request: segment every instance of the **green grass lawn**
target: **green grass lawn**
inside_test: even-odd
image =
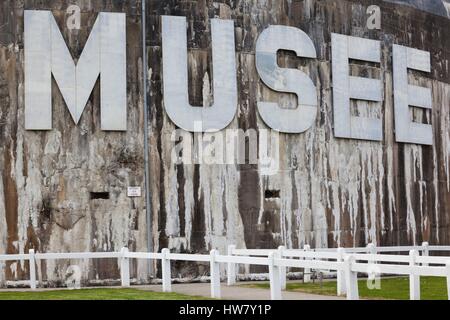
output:
[[[405,278],[389,278],[381,280],[381,290],[369,290],[367,286],[367,280],[359,280],[359,293],[361,298],[370,299],[409,300],[409,278]],[[421,296],[422,300],[447,300],[447,289],[446,278],[432,277],[421,277]],[[300,283],[288,283],[287,288],[288,291],[294,291],[324,295],[336,295],[337,287],[337,281],[323,281],[322,287],[318,282],[306,284]],[[246,286],[256,288],[270,288],[269,283],[257,283]]]
[[[108,289],[93,289],[71,290],[61,290],[37,292],[22,292],[16,291],[0,292],[0,300],[203,300],[206,298],[189,296],[173,293],[163,293],[153,292],[135,289]]]

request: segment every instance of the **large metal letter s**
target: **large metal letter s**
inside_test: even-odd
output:
[[[257,70],[263,82],[270,88],[278,92],[292,93],[296,94],[299,100],[299,105],[294,109],[281,108],[277,103],[267,102],[258,102],[259,113],[266,124],[274,130],[284,133],[302,133],[309,129],[315,122],[317,115],[317,94],[315,85],[312,81],[306,74],[299,70],[288,69],[279,67],[277,61],[277,55],[279,50],[288,50],[295,51],[298,57],[316,58],[316,51],[313,43],[306,33],[297,28],[284,26],[270,26],[262,32],[257,41],[256,50],[256,62]]]

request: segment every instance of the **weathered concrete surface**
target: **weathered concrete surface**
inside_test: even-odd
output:
[[[2,30],[2,44],[0,48],[1,125],[0,164],[0,253],[27,252],[31,247],[41,252],[86,251],[104,251],[119,250],[124,246],[130,246],[130,250],[146,250],[146,220],[143,200],[127,198],[127,186],[143,186],[143,110],[141,86],[142,81],[139,2],[131,1],[75,1],[82,9],[82,29],[71,31],[66,27],[66,1],[2,1],[1,8],[4,26],[11,26]],[[23,9],[52,10],[73,57],[79,58],[99,11],[127,13],[128,133],[101,132],[100,127],[100,91],[98,82],[89,100],[79,126],[75,126],[56,86],[53,81],[53,130],[46,132],[24,131],[24,90]],[[68,265],[75,264],[80,266],[86,279],[119,278],[117,259],[89,261],[43,261],[38,264],[38,277],[45,281],[57,281],[63,279]],[[19,280],[28,278],[28,263],[14,262],[1,266],[0,280]],[[134,272],[146,280],[145,265],[143,261],[134,267]],[[108,199],[95,199],[106,197],[98,192],[109,192]]]
[[[450,126],[449,117],[450,85],[449,62],[450,58],[449,19],[417,10],[412,7],[377,1],[308,0],[300,1],[152,1],[150,9],[150,60],[152,79],[152,131],[162,134],[153,136],[152,170],[155,223],[158,227],[157,246],[188,252],[206,252],[215,247],[224,252],[228,243],[247,248],[273,248],[279,245],[297,248],[306,243],[316,246],[362,246],[372,241],[380,245],[403,245],[427,241],[438,244],[450,244],[450,189],[449,160]],[[211,85],[210,18],[217,17],[235,20],[236,47],[238,67],[239,111],[230,128],[253,129],[267,129],[257,113],[256,105],[259,100],[297,103],[291,96],[275,93],[266,88],[260,80],[255,70],[255,44],[258,36],[270,23],[299,27],[313,39],[319,58],[315,61],[298,59],[287,53],[281,54],[280,64],[306,71],[319,89],[320,109],[316,124],[305,134],[281,135],[281,171],[273,176],[262,176],[256,166],[215,166],[195,165],[175,166],[170,163],[170,135],[175,128],[164,113],[162,90],[160,20],[162,14],[187,16],[191,105],[200,105],[209,99]],[[384,84],[384,104],[358,102],[353,111],[358,114],[379,117],[383,120],[383,143],[340,139],[333,138],[331,55],[331,32],[378,40],[382,42],[382,65],[352,65],[353,75],[379,77]],[[412,73],[409,82],[433,88],[433,112],[427,116],[421,110],[414,110],[414,119],[434,124],[434,147],[397,144],[394,135],[392,77],[392,47],[394,43],[432,52],[432,74]],[[382,31],[368,31],[366,9],[371,4],[380,5],[382,12]],[[192,270],[178,266],[177,272]]]
[[[448,8],[450,8],[450,1],[448,0],[392,0],[384,0],[384,1],[393,3],[401,5],[405,5],[409,6],[431,13],[438,15],[441,15],[446,17],[450,17],[450,12]]]
[[[296,248],[308,243],[314,246],[361,246],[372,240],[381,245],[400,245],[429,241],[433,244],[450,244],[450,81],[449,64],[450,56],[449,19],[380,0],[362,1],[324,0],[254,0],[226,1],[148,0],[148,60],[151,84],[151,172],[154,251],[167,246],[174,251],[206,252],[215,247],[224,252],[227,244],[232,243],[242,248],[273,248],[282,244]],[[140,1],[70,1],[82,7],[82,27],[80,31],[69,31],[65,26],[67,3],[59,0],[21,1],[6,0],[0,6],[0,239],[0,253],[26,252],[30,247],[40,251],[116,251],[126,244],[133,250],[146,250],[147,237],[144,198],[131,199],[126,196],[127,186],[143,185],[143,107],[140,32]],[[307,72],[319,90],[320,108],[316,123],[306,134],[280,136],[281,172],[272,176],[263,176],[256,166],[173,165],[171,161],[172,143],[169,138],[175,128],[165,113],[162,91],[161,34],[160,18],[163,14],[188,16],[188,31],[190,104],[197,105],[210,101],[213,70],[211,63],[209,20],[215,17],[235,20],[236,52],[239,99],[239,111],[230,128],[266,129],[256,110],[257,100],[280,101],[286,106],[297,102],[292,96],[275,93],[265,87],[257,75],[255,65],[255,44],[259,33],[271,23],[300,27],[314,40],[319,60],[307,61],[287,53],[281,53],[280,64]],[[100,108],[98,83],[78,127],[74,125],[58,91],[54,85],[54,130],[47,132],[28,132],[24,130],[23,9],[52,10],[74,57],[78,58],[99,11],[127,12],[128,133],[100,132]],[[381,143],[335,139],[333,132],[331,56],[331,32],[382,40],[382,64],[363,67],[359,64],[352,65],[353,75],[380,77],[384,83],[385,95],[383,105],[358,103],[353,112],[383,118],[385,140]],[[393,43],[431,51],[432,74],[412,73],[409,81],[433,89],[433,110],[430,117],[415,109],[414,118],[433,123],[435,142],[433,147],[397,144],[394,138],[391,53]],[[116,260],[93,261],[40,262],[38,266],[39,278],[55,282],[62,279],[68,264],[80,264],[85,279],[99,280],[119,277]],[[15,262],[3,265],[0,280],[22,280],[27,278],[27,263]],[[209,272],[208,264],[174,264],[174,277],[188,277]],[[369,31],[366,27],[366,7],[379,4],[382,10],[382,31]],[[146,264],[133,264],[132,277],[147,280]]]

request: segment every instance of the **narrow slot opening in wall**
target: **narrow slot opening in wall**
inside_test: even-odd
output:
[[[109,192],[91,192],[90,195],[90,199],[92,200],[96,200],[100,199],[104,200],[108,200],[110,199],[110,195]]]
[[[279,199],[280,197],[280,190],[266,190],[265,193],[265,198],[268,199]]]

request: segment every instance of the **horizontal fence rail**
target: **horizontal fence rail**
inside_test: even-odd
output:
[[[238,249],[233,245],[228,246],[228,256],[239,256],[258,257],[267,256],[272,253],[277,253],[280,257],[289,261],[315,261],[310,265],[303,265],[303,279],[305,283],[310,282],[312,271],[335,271],[337,275],[337,295],[347,294],[348,299],[359,299],[356,282],[358,273],[368,274],[371,279],[376,275],[410,275],[410,299],[420,299],[420,276],[426,276],[447,277],[449,295],[450,297],[450,285],[449,270],[450,256],[428,256],[433,252],[450,252],[450,246],[430,246],[426,241],[419,246],[378,247],[374,244],[370,244],[366,247],[352,248],[321,248],[311,249],[309,245],[305,245],[303,249],[286,249],[282,247],[275,249]],[[286,283],[287,267],[300,268],[294,263],[281,262],[277,259],[280,269],[280,285],[282,289],[286,289]],[[229,261],[227,271],[228,285],[236,284],[237,275],[235,263]],[[408,253],[408,255],[398,255],[393,253]],[[350,262],[345,262],[350,256]],[[318,264],[320,260],[325,263]]]
[[[34,254],[36,260],[55,260],[68,259],[66,260],[75,259],[98,259],[119,258],[123,257],[121,252],[90,252],[88,253],[38,253]]]
[[[36,263],[41,260],[102,259],[118,259],[120,267],[121,285],[125,287],[130,287],[130,259],[161,260],[163,292],[172,292],[171,261],[206,262],[210,264],[211,298],[221,298],[221,264],[227,264],[227,285],[234,285],[236,281],[236,265],[255,265],[268,267],[269,274],[271,299],[278,300],[282,298],[282,290],[286,288],[286,280],[287,268],[297,268],[304,269],[305,279],[309,276],[312,270],[325,270],[337,273],[338,289],[337,295],[346,295],[348,299],[354,300],[359,299],[358,284],[358,273],[366,274],[373,278],[375,274],[379,275],[383,274],[409,276],[410,280],[410,296],[411,300],[420,299],[420,276],[446,277],[448,294],[450,298],[450,256],[429,256],[429,252],[443,252],[450,251],[450,247],[430,246],[426,242],[420,246],[396,247],[377,247],[372,244],[365,248],[312,249],[307,245],[302,249],[286,249],[282,247],[275,249],[238,249],[233,245],[229,246],[227,255],[220,255],[217,250],[212,250],[209,255],[172,253],[167,249],[163,249],[161,253],[129,252],[127,247],[118,252],[43,253],[36,253],[32,250],[27,254],[0,255],[0,262],[17,261],[30,261],[30,288],[36,290],[38,282],[36,278]],[[386,254],[395,252],[409,252],[409,255],[400,255]]]

